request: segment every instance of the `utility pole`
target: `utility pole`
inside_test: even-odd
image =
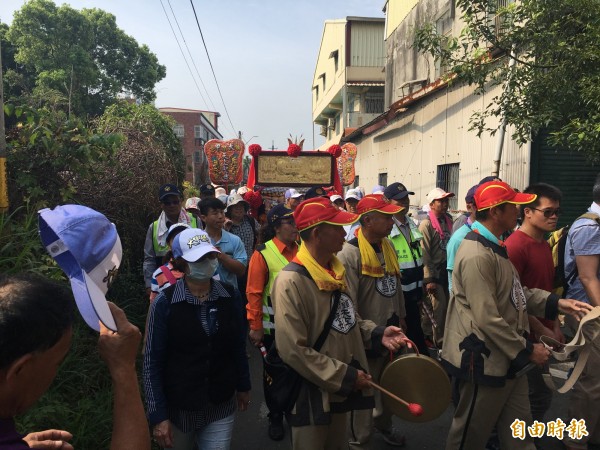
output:
[[[7,171],[6,166],[7,152],[5,132],[4,109],[3,84],[2,59],[1,52],[2,47],[0,38],[0,212],[6,212],[9,207],[7,180]]]

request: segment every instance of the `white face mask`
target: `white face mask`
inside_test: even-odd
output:
[[[217,258],[209,259],[211,258],[207,258],[202,261],[198,262],[188,262],[189,270],[188,276],[193,279],[197,281],[206,281],[211,279],[215,272],[218,266],[218,262]]]

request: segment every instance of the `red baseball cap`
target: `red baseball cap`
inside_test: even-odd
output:
[[[474,197],[477,210],[483,210],[497,206],[504,203],[519,204],[526,204],[531,202],[538,198],[536,194],[517,193],[511,186],[504,182],[500,181],[491,181],[480,185],[476,191]]]
[[[390,204],[384,200],[384,196],[381,194],[372,194],[364,197],[358,202],[357,207],[357,213],[360,215],[373,211],[380,212],[384,214],[394,214],[404,209],[403,207]]]
[[[321,197],[315,197],[304,201],[297,206],[293,214],[298,231],[302,231],[322,223],[326,223],[336,225],[348,225],[358,221],[359,215],[346,212],[339,209],[332,204],[329,198]]]

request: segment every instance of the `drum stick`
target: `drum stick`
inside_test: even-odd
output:
[[[420,404],[412,403],[407,402],[381,386],[369,380],[369,384],[374,388],[384,393],[393,399],[399,402],[404,405],[408,408],[410,413],[415,416],[419,416],[423,414],[423,409]]]

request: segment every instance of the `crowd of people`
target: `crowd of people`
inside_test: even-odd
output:
[[[229,449],[237,411],[248,410],[251,388],[246,341],[260,349],[276,348],[283,361],[303,378],[292,408],[284,411],[265,389],[269,382],[265,372],[263,386],[269,417],[268,436],[275,441],[285,438],[284,418],[290,427],[293,449],[371,448],[375,432],[389,445],[403,447],[408,439],[392,425],[392,414],[374,387],[391,356],[408,346],[437,357],[453,382],[454,414],[445,449],[536,449],[533,436],[514,437],[513,421],[543,422],[553,394],[542,380],[551,351],[538,340],[547,335],[564,344],[566,329],[576,330],[578,320],[600,303],[600,175],[593,188],[593,204],[569,229],[565,253],[565,272],[569,283],[563,297],[553,293],[555,268],[546,234],[556,229],[562,196],[558,188],[539,182],[520,192],[495,177],[485,178],[466,193],[467,212],[454,219],[448,212],[451,193],[437,187],[427,194],[426,211],[418,218],[410,213],[410,190],[400,182],[375,187],[368,196],[360,187],[338,194],[318,185],[307,190],[287,189],[281,202],[267,208],[259,192],[242,188],[227,194],[223,188],[203,185],[199,196],[185,200],[176,184],[161,185],[157,196],[163,212],[147,229],[143,269],[150,304],[144,342],[143,378],[146,424],[135,379],[134,353],[142,336],[112,304],[117,331],[101,328],[101,350],[115,382],[114,448],[149,448],[147,430],[161,448],[189,449]],[[19,276],[0,279],[0,334],[3,343],[0,358],[0,448],[26,448],[36,441],[53,440],[68,448],[68,433],[55,430],[22,436],[15,433],[13,417],[31,406],[50,384],[71,340],[72,313],[68,294],[58,286],[36,277]],[[592,350],[584,370],[571,393],[569,419],[585,420],[587,434],[563,438],[568,449],[585,449],[589,443],[600,444],[600,350],[596,334],[588,334]],[[38,370],[50,363],[53,373]],[[56,301],[40,301],[50,294]],[[565,325],[557,318],[566,313]]]

